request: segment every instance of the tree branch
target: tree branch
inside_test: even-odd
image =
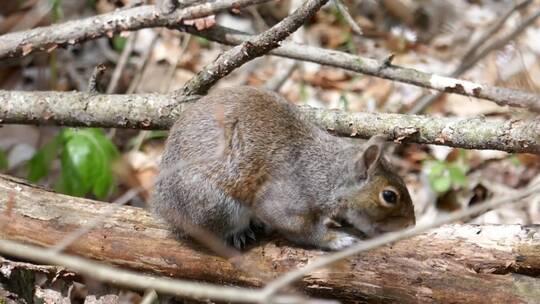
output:
[[[539,282],[533,277],[540,274],[540,252],[536,250],[540,243],[540,226],[504,225],[498,226],[451,225],[350,258],[325,269],[314,271],[303,277],[295,286],[312,296],[338,299],[344,301],[360,301],[382,303],[431,303],[435,302],[508,303],[534,302],[537,294],[526,290],[539,290]],[[195,244],[171,238],[165,226],[142,209],[131,207],[120,207],[116,213],[104,218],[103,224],[90,231],[67,249],[70,253],[125,268],[172,277],[230,285],[261,287],[271,279],[262,279],[252,273],[240,271],[229,261],[211,254]],[[0,217],[5,224],[0,230],[0,238],[45,247],[52,246],[75,229],[101,217],[108,204],[54,193],[30,186],[20,181],[0,176]],[[73,257],[59,256],[48,250],[36,250],[14,245],[10,242],[0,241],[0,252],[43,263],[60,264],[107,282],[120,277],[116,284],[142,289],[153,288],[160,292],[189,296],[197,295],[232,301],[239,291],[246,293],[246,300],[256,301],[263,299],[261,290],[248,291],[231,287],[221,287],[219,294],[214,285],[202,285],[192,282],[188,285],[177,285],[178,281],[167,280],[167,287],[163,288],[162,281],[140,276],[117,268],[112,272],[104,272],[104,265],[92,262],[89,267],[79,267]],[[289,247],[287,242],[279,240],[262,242],[244,253],[241,259],[257,266],[271,278],[284,274],[301,265],[309,265],[327,253],[320,251]]]
[[[361,57],[338,51],[324,49],[307,45],[285,42],[277,49],[270,51],[270,54],[278,56],[312,62],[339,68],[386,79],[397,81],[443,92],[452,93],[489,100],[501,106],[525,107],[540,113],[540,95],[513,89],[492,86],[484,84],[479,84],[469,81],[428,73],[413,69],[389,64],[384,60],[377,60],[365,57]],[[231,29],[219,26],[215,26],[210,29],[199,31],[192,28],[179,27],[177,29],[225,44],[234,45],[239,44],[248,39],[250,35]]]
[[[271,28],[258,35],[254,36],[235,47],[222,54],[213,62],[204,68],[185,84],[182,89],[176,92],[177,95],[204,95],[211,86],[238,67],[254,58],[262,56],[271,50],[279,46],[279,43],[295,31],[315,14],[328,0],[306,0],[291,14],[275,25]]]
[[[464,119],[397,114],[365,113],[348,113],[341,111],[320,109],[305,106],[299,108],[305,117],[322,127],[339,135],[367,138],[377,134],[385,134],[389,140],[441,145],[471,149],[492,149],[510,152],[540,153],[540,119],[486,119],[482,117]],[[149,94],[103,95],[78,92],[36,92],[0,91],[0,123],[21,124],[48,124],[83,127],[99,127],[153,129],[169,129],[185,105],[184,101],[177,103],[171,95]]]
[[[518,25],[509,33],[502,37],[487,44],[482,47],[480,42],[485,42],[480,40],[475,43],[462,58],[460,65],[456,67],[452,73],[450,73],[450,77],[458,77],[467,71],[493,51],[501,48],[514,39],[537,19],[540,15],[540,10],[537,10]],[[417,114],[421,113],[434,102],[440,98],[443,94],[440,91],[438,94],[430,95],[425,95],[419,99],[416,104],[407,112],[411,114]],[[508,17],[516,10],[528,4],[530,1],[526,0],[517,4],[505,14],[502,17],[494,26],[494,27],[486,32],[485,36],[490,35],[497,31]],[[539,98],[536,103],[540,104]],[[485,39],[488,37],[482,37]]]
[[[121,31],[132,31],[144,28],[173,26],[181,24],[182,20],[204,17],[221,11],[270,1],[271,0],[218,0],[214,2],[196,5],[177,10],[170,14],[162,14],[154,5],[148,5],[116,11],[100,15],[33,29],[31,30],[11,33],[0,36],[0,59],[19,56],[25,56],[35,51],[48,51],[58,47],[72,45],[89,40],[97,39],[106,35],[110,36]]]
[[[49,50],[60,46],[79,43],[87,40],[94,39],[117,32],[144,28],[161,26],[183,30],[216,41],[227,44],[240,44],[251,37],[240,32],[216,26],[206,31],[198,32],[193,28],[180,26],[180,21],[213,14],[219,10],[265,2],[270,0],[219,0],[213,3],[194,6],[179,10],[169,15],[163,15],[158,13],[154,6],[145,6],[123,10],[88,18],[35,29],[29,31],[7,34],[0,37],[0,59],[10,56],[24,56],[36,50]],[[540,95],[511,89],[478,84],[468,81],[423,72],[413,69],[386,64],[384,60],[377,60],[351,55],[346,53],[291,43],[283,43],[282,47],[272,50],[270,54],[337,67],[373,76],[406,83],[447,93],[453,93],[490,100],[500,105],[504,105],[529,108],[535,111],[540,111]]]

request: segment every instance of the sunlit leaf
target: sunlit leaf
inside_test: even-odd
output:
[[[451,179],[449,175],[443,175],[431,181],[432,186],[434,190],[435,191],[439,193],[443,193],[448,191],[450,189],[452,180]]]
[[[467,185],[467,176],[466,176],[464,171],[459,166],[455,165],[452,165],[448,167],[449,174],[451,178],[452,183],[459,186],[463,186],[462,187]]]

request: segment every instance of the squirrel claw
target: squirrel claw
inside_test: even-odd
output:
[[[251,228],[247,228],[245,231],[245,235],[250,239],[253,241],[257,240],[256,239],[255,234]]]
[[[251,228],[252,227],[250,227],[231,235],[228,239],[228,244],[240,250],[246,247],[246,245],[252,241],[256,241],[256,237],[255,234]]]

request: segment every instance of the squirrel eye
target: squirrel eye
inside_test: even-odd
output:
[[[382,203],[386,205],[391,206],[395,205],[398,201],[398,196],[397,192],[393,189],[389,188],[387,188],[382,191],[381,192],[379,197]]]

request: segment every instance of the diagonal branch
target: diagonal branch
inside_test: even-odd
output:
[[[306,266],[287,273],[271,282],[265,287],[265,291],[269,297],[281,289],[297,280],[314,271],[365,251],[370,250],[427,232],[432,229],[483,213],[491,209],[494,209],[506,204],[522,200],[527,197],[540,192],[540,183],[536,183],[517,193],[508,197],[496,198],[484,203],[480,204],[443,216],[437,218],[431,221],[425,221],[415,226],[405,230],[388,233],[350,247],[346,249],[321,258],[314,262]]]
[[[501,106],[510,106],[528,108],[540,113],[540,95],[523,91],[481,84],[459,79],[437,75],[395,65],[389,65],[386,61],[357,56],[342,52],[286,42],[282,44],[279,48],[272,50],[270,54],[284,57],[312,62],[344,69],[373,76],[410,84],[447,93],[452,93],[490,100]],[[250,35],[224,27],[216,26],[210,29],[199,32],[194,29],[180,27],[179,30],[186,30],[191,33],[218,42],[232,45],[239,44],[251,37]]]
[[[208,3],[187,7],[169,14],[162,14],[152,4],[108,13],[100,15],[25,31],[11,33],[0,36],[0,59],[11,57],[25,56],[35,51],[47,51],[62,46],[72,45],[89,40],[95,39],[123,31],[132,31],[144,28],[180,25],[182,20],[204,17],[221,11],[270,1],[271,0],[218,0],[212,3]]]
[[[433,144],[472,149],[492,149],[510,152],[519,152],[540,153],[540,119],[515,119],[509,120],[486,119],[482,117],[464,119],[397,114],[365,113],[350,113],[301,106],[300,111],[309,119],[323,128],[344,136],[352,136],[367,138],[377,134],[385,134],[388,139],[426,144]],[[149,94],[103,95],[75,92],[36,92],[0,91],[0,123],[25,124],[49,124],[73,126],[154,129],[168,129],[185,106],[183,102],[177,103],[171,95]]]
[[[490,43],[481,47],[478,42],[473,45],[481,48],[470,48],[468,52],[462,57],[462,61],[460,65],[456,67],[454,71],[450,75],[450,77],[458,77],[467,71],[493,51],[501,48],[521,34],[524,30],[533,24],[538,17],[540,17],[540,9],[533,13],[510,32],[498,39],[490,42]],[[443,94],[440,91],[438,94],[430,95],[426,95],[420,98],[412,108],[407,112],[411,114],[417,114],[422,112],[434,102],[440,98]],[[529,1],[524,1],[517,4],[504,15],[495,26],[484,35],[488,35],[496,32],[508,17],[516,10],[529,3]],[[537,104],[540,104],[540,97],[537,97],[536,102],[534,99],[530,101]],[[535,109],[534,104],[532,109]]]
[[[280,42],[286,38],[295,31],[315,14],[328,0],[305,0],[298,9],[277,24],[271,28],[256,36],[250,38],[233,48],[222,54],[213,62],[204,68],[185,84],[182,89],[177,91],[176,94],[185,96],[190,95],[202,95],[206,93],[208,89],[220,79],[227,75],[236,68],[253,59],[261,56],[267,53],[271,50],[279,46]]]

